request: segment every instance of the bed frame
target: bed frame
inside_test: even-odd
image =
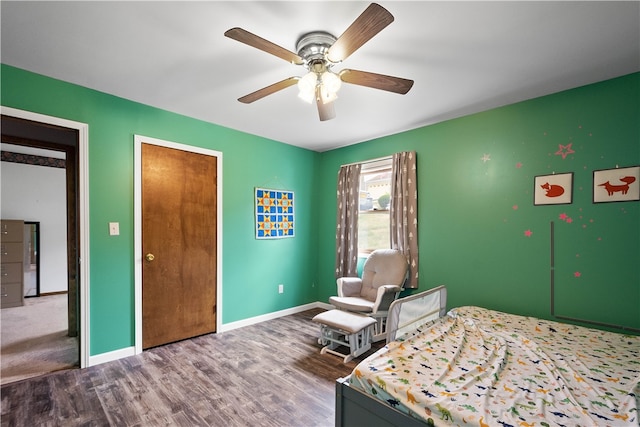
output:
[[[335,427],[344,427],[369,425],[378,427],[424,427],[427,423],[405,414],[349,385],[349,376],[337,380],[336,389]],[[440,286],[424,292],[396,300],[391,304],[387,321],[387,342],[393,341],[397,337],[410,330],[414,330],[420,325],[446,315],[446,301],[447,295],[445,286]]]

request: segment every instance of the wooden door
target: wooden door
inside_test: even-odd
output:
[[[142,347],[148,348],[216,331],[216,280],[217,178],[217,157],[143,143],[141,149],[142,178],[141,183],[142,207]]]

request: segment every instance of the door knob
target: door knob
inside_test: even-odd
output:
[[[151,262],[152,261],[156,258],[155,257],[152,253],[148,253],[145,257],[147,261]]]

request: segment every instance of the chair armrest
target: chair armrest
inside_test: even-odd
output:
[[[339,297],[343,297],[360,296],[360,292],[362,287],[362,282],[361,278],[357,277],[343,277],[338,279],[337,280],[337,292]]]
[[[396,285],[381,285],[377,290],[377,295],[375,303],[372,312],[375,313],[379,310],[386,311],[390,305],[397,297],[402,288]]]

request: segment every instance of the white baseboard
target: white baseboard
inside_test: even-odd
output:
[[[130,347],[121,349],[113,351],[92,356],[89,356],[89,360],[88,367],[93,366],[112,361],[131,356],[135,355],[135,346]]]
[[[251,325],[293,314],[315,308],[322,308],[329,309],[333,307],[328,304],[320,302],[315,302],[307,304],[258,316],[224,324],[220,328],[217,332],[221,333],[242,327]]]
[[[314,304],[316,304],[315,308],[321,308],[327,310],[337,309],[336,308],[336,307],[330,304],[321,302],[317,302]]]
[[[328,310],[336,308],[329,304],[321,302],[315,302],[295,307],[250,318],[224,324],[220,328],[216,333],[221,333],[270,320],[316,308],[320,308]],[[89,356],[89,362],[87,367],[93,366],[135,355],[135,346],[130,347],[117,350],[92,356]]]

